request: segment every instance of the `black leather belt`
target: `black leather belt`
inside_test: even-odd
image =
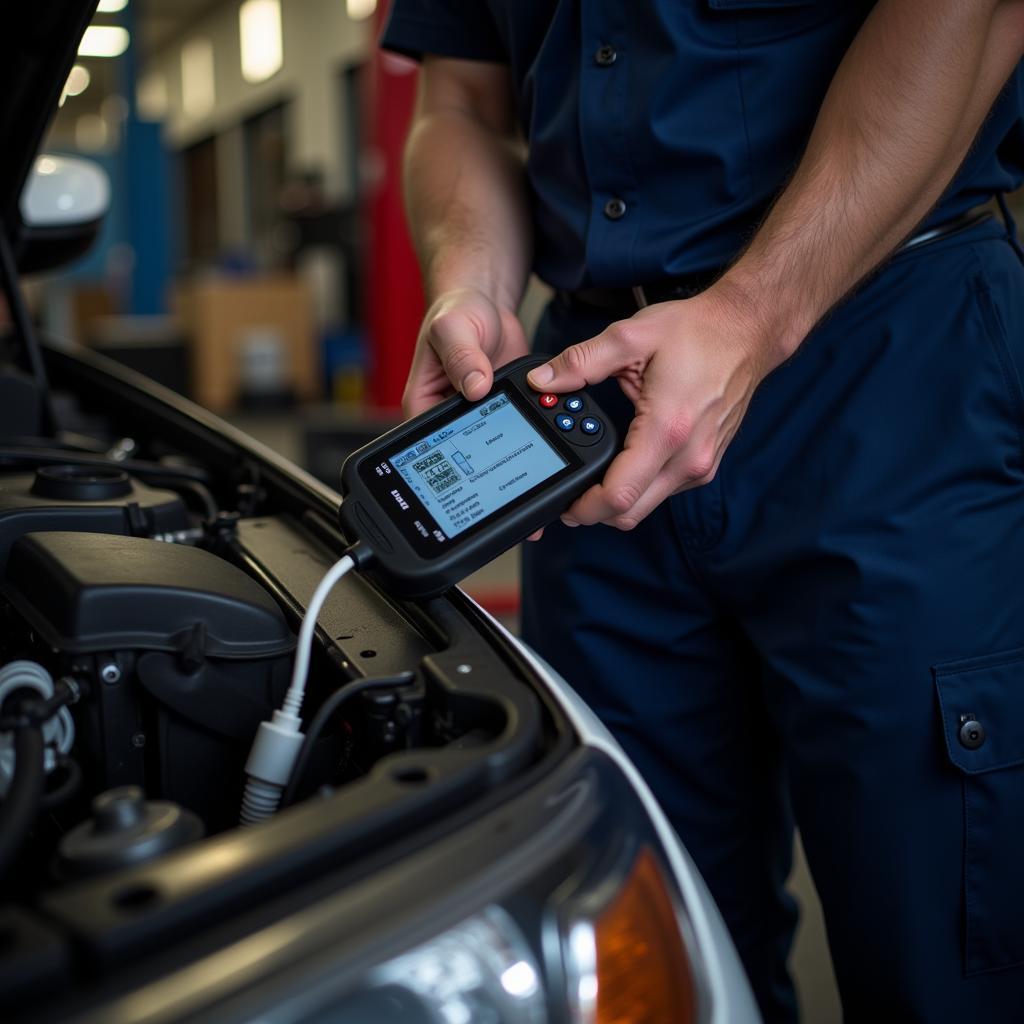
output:
[[[570,308],[589,308],[613,313],[622,318],[630,316],[646,306],[661,302],[691,298],[710,287],[724,272],[724,268],[715,271],[632,287],[602,288],[589,288],[572,291],[558,290],[557,298]],[[992,218],[990,209],[977,207],[957,217],[915,234],[900,245],[894,252],[893,256],[931,244],[963,231]]]

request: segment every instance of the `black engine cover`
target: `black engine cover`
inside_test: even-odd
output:
[[[50,645],[70,653],[128,650],[182,651],[196,658],[259,659],[287,653],[295,641],[278,605],[257,582],[221,558],[201,549],[138,538],[75,532],[29,533],[14,544],[9,557],[4,594]]]
[[[12,546],[2,593],[16,614],[33,629],[43,646],[59,652],[64,671],[92,674],[91,697],[75,709],[80,755],[94,790],[133,784],[144,788],[148,796],[178,802],[199,815],[213,832],[236,822],[246,759],[257,726],[279,704],[287,684],[294,638],[283,613],[267,592],[241,569],[206,550],[141,538],[74,532],[27,533]]]
[[[101,470],[84,471],[76,467],[54,466],[42,469],[37,473],[14,473],[0,475],[0,573],[6,563],[12,544],[25,533],[49,530],[80,531],[124,535],[170,532],[189,527],[189,519],[183,500],[174,492],[153,488],[121,472]]]

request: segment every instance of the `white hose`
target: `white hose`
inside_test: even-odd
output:
[[[43,700],[48,700],[54,695],[55,687],[52,676],[44,666],[29,660],[17,660],[0,667],[0,706],[9,695],[20,689],[34,690]],[[45,770],[48,774],[56,768],[59,754],[67,754],[73,746],[75,735],[74,721],[69,710],[63,706],[57,713],[43,724],[42,731],[45,744],[44,765]],[[5,795],[15,769],[15,753],[12,733],[0,733],[0,799]]]

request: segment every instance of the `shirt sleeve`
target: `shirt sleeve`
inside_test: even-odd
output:
[[[508,56],[486,0],[394,0],[388,21],[380,41],[381,47],[419,60],[425,55],[507,63]]]

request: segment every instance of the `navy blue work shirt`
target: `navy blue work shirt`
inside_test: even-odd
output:
[[[535,270],[547,283],[562,289],[643,284],[723,267],[736,256],[800,159],[831,78],[873,4],[871,0],[445,0],[396,0],[381,45],[417,58],[425,54],[503,63],[510,69],[520,123],[530,148],[527,169],[535,226]],[[1019,65],[959,174],[927,223],[946,220],[1024,181],[1024,79]]]

